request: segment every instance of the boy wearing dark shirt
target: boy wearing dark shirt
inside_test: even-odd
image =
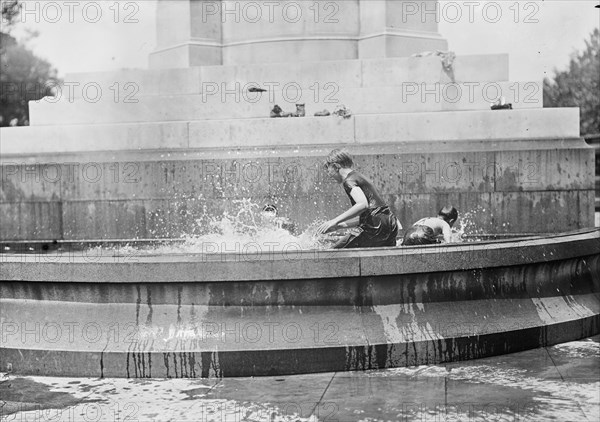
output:
[[[328,156],[325,167],[330,177],[342,185],[351,202],[351,208],[330,221],[324,223],[318,228],[317,233],[322,234],[341,228],[354,228],[332,247],[336,248],[351,248],[396,246],[396,238],[398,231],[398,224],[396,218],[381,197],[371,181],[358,172],[352,169],[353,163],[352,157],[347,152],[340,150],[333,150]]]

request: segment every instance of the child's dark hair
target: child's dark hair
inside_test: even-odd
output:
[[[337,165],[343,168],[353,168],[353,160],[351,155],[347,151],[339,149],[335,149],[330,152],[326,160],[325,165],[324,163],[325,169],[331,165]]]
[[[268,204],[263,207],[262,212],[266,212],[273,213],[277,214],[278,211],[276,206],[272,204]]]
[[[438,213],[438,216],[442,217],[445,221],[451,225],[458,219],[458,213],[457,209],[452,206],[446,206],[440,210]]]

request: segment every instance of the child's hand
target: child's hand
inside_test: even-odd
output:
[[[333,220],[330,220],[320,225],[317,230],[316,233],[320,235],[336,229],[337,225]]]

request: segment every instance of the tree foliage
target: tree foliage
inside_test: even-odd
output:
[[[14,19],[19,15],[20,11],[20,7],[19,0],[2,0],[1,4],[2,20],[2,24],[3,28],[10,28],[14,22]]]
[[[41,59],[10,35],[0,31],[0,126],[29,125],[29,116],[28,101],[38,100],[46,96],[52,95],[52,87],[57,85],[57,71],[45,60]],[[20,10],[18,0],[2,1],[2,13],[3,27],[10,27]]]
[[[544,107],[580,107],[580,130],[582,136],[600,134],[600,31],[597,27],[591,34],[590,39],[585,41],[586,47],[584,51],[576,54],[571,58],[568,70],[560,72],[555,70],[556,74],[554,80],[544,79]]]

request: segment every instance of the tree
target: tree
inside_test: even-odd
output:
[[[57,72],[48,62],[35,56],[32,52],[6,32],[0,32],[0,126],[29,125],[29,116],[28,101],[38,100],[46,96],[52,95],[52,87],[57,85]],[[4,1],[1,4],[3,27],[10,31],[15,19],[19,13],[20,8],[17,0]]]
[[[591,34],[590,39],[585,41],[586,47],[583,52],[575,54],[571,59],[568,70],[560,72],[555,70],[556,75],[553,81],[547,78],[544,79],[544,107],[580,107],[580,130],[582,136],[587,136],[600,134],[600,31],[597,27]]]
[[[20,5],[18,0],[2,0],[1,4],[2,20],[2,25],[6,28],[10,28],[13,24],[15,18],[19,15],[20,11]]]

